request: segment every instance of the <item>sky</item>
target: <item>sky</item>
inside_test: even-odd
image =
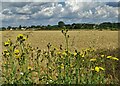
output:
[[[2,22],[2,26],[6,26],[4,27],[11,26],[18,26],[20,25],[24,26],[39,25],[47,25],[49,24],[54,25],[61,21],[65,22],[66,24],[79,23],[94,23],[111,22],[118,22],[118,14],[119,16],[118,7],[119,9],[118,2],[120,0],[104,0],[104,3],[103,0],[27,0],[24,2],[25,0],[0,0],[0,1],[2,5],[0,5],[2,9],[0,9],[0,21]]]

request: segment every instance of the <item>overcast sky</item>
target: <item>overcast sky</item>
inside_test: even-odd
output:
[[[44,0],[44,3],[43,0],[27,0],[24,2],[25,0],[4,0],[0,0],[2,4],[2,10],[0,10],[0,21],[2,21],[2,26],[15,26],[24,25],[28,26],[33,25],[40,25],[57,24],[58,21],[63,21],[66,23],[93,23],[110,22],[118,22],[118,14],[119,16],[118,7],[119,9],[118,4],[117,2],[120,0],[104,0],[104,2],[102,2],[103,0],[66,0],[53,0],[50,2],[51,0]],[[111,1],[113,2],[110,2]]]

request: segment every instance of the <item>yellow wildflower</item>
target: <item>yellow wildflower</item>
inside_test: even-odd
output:
[[[12,40],[8,39],[8,42],[11,43],[11,41]]]
[[[24,38],[21,40],[25,41],[26,39],[26,37],[22,37]]]
[[[85,57],[84,53],[83,55],[82,53],[82,57]]]
[[[11,53],[6,53],[7,56],[11,55],[9,54]]]
[[[96,66],[95,69],[96,72],[99,72],[100,71],[99,67]]]
[[[32,66],[31,68],[29,65],[28,70],[32,70]]]
[[[67,53],[65,52],[63,52],[62,55],[67,56]]]
[[[113,57],[110,59],[117,60],[118,62],[119,59],[115,57]]]
[[[57,52],[58,55],[62,54],[60,53],[62,52]]]
[[[17,37],[17,39],[22,39],[24,37],[23,34],[19,34]]]
[[[17,55],[21,52],[18,50],[16,50],[14,51],[15,55]]]
[[[106,57],[110,59],[117,60],[118,62],[119,59],[115,57],[109,56]]]
[[[9,50],[4,50],[4,53],[7,53],[8,51]]]
[[[26,40],[26,38],[23,34],[19,34],[17,37],[17,40],[24,41]]]
[[[90,59],[90,61],[96,61],[96,59]]]
[[[96,66],[95,69],[96,72],[99,72],[101,70],[106,70],[102,67],[100,67]]]
[[[106,70],[102,67],[99,67],[99,69],[104,70]]]
[[[62,62],[61,66],[61,69],[64,69],[64,64]]]
[[[101,55],[101,57],[104,57],[106,55]]]
[[[10,39],[8,39],[8,41],[4,43],[4,46],[8,46],[12,44],[10,43],[12,43]]]
[[[5,46],[9,46],[11,44],[9,42],[5,42],[4,45]]]
[[[76,54],[78,53],[74,53],[74,56],[78,55]]]
[[[107,56],[107,58],[112,58],[112,56]]]
[[[4,55],[5,56],[9,56],[11,54],[7,51],[9,50],[4,50],[3,56]]]

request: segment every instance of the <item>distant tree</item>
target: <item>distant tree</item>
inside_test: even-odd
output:
[[[16,30],[17,27],[12,27],[13,30]]]
[[[3,31],[7,29],[5,27],[4,28],[3,26],[2,29]]]
[[[37,25],[36,28],[41,28],[41,26],[39,25]]]
[[[9,30],[13,27],[10,26],[8,26],[7,29]]]
[[[99,24],[95,24],[93,27],[93,29],[99,29]]]
[[[23,28],[27,28],[27,26],[23,26]]]
[[[58,27],[62,28],[63,26],[64,28],[65,24],[63,21],[59,21],[58,23]]]
[[[51,25],[47,25],[46,29],[47,28],[49,30],[53,29],[52,28],[52,26]]]
[[[82,25],[83,24],[75,24],[74,27],[74,29],[81,29]]]
[[[35,25],[31,25],[31,28],[35,28]]]
[[[70,24],[66,24],[65,26],[67,29],[71,29],[71,25]]]
[[[103,29],[108,29],[112,28],[112,23],[108,22],[104,22],[100,24],[99,27]]]
[[[21,29],[22,27],[23,26],[19,25],[18,29]]]

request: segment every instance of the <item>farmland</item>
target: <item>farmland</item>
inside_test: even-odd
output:
[[[88,31],[79,30],[77,31],[69,31],[68,33],[70,37],[69,40],[69,45],[70,49],[74,50],[75,49],[81,50],[82,48],[86,48],[93,47],[97,49],[114,49],[118,47],[118,31],[90,31],[92,30]],[[47,42],[48,44],[49,42],[54,46],[59,48],[59,45],[63,45],[64,47],[64,38],[61,32],[62,31],[3,31],[2,34],[2,40],[3,42],[7,40],[8,38],[13,39],[14,42],[15,40],[17,35],[21,33],[26,34],[29,36],[29,39],[26,41],[30,42],[33,47],[39,47],[41,49],[46,49]]]
[[[103,30],[105,31],[89,30],[87,31],[83,30],[73,31],[64,30],[60,31],[3,31],[2,34],[2,44],[5,46],[2,46],[3,52],[3,67],[3,79],[2,83],[19,84],[34,84],[32,83],[41,84],[118,84],[119,80],[119,74],[118,76],[119,68],[119,60],[117,48],[118,48],[118,31],[109,31]]]

